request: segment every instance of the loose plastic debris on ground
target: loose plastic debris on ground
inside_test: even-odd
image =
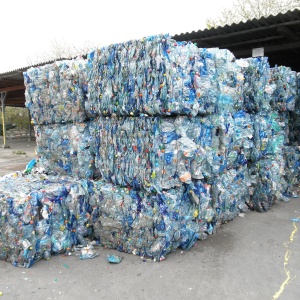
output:
[[[110,263],[117,264],[121,262],[122,261],[122,257],[117,255],[112,255],[108,254],[107,257],[107,261]]]
[[[300,218],[292,218],[291,221],[294,222],[300,222]]]
[[[97,257],[99,254],[94,251],[92,246],[88,245],[85,247],[83,247],[81,255],[80,254],[80,259],[91,259]]]
[[[41,67],[29,69],[24,75],[26,90],[26,102],[34,122],[37,145],[37,165],[29,164],[25,172],[17,172],[0,179],[0,258],[20,267],[29,267],[41,258],[49,259],[51,254],[80,252],[79,259],[90,259],[98,256],[98,245],[160,261],[177,248],[190,249],[196,241],[216,232],[218,226],[246,213],[249,209],[265,212],[277,201],[288,201],[296,195],[294,187],[299,181],[300,152],[298,148],[300,122],[299,75],[286,67],[270,68],[267,57],[236,59],[230,51],[217,49],[200,49],[194,43],[176,42],[167,35],[159,35],[100,48],[89,53],[88,58],[57,62]],[[112,255],[106,258],[110,263],[118,263],[123,258]]]

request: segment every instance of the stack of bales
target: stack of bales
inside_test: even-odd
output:
[[[191,248],[197,239],[202,239],[214,232],[219,224],[232,219],[241,211],[245,212],[249,208],[265,212],[277,199],[282,199],[287,186],[283,176],[285,164],[282,150],[287,141],[289,111],[295,108],[294,80],[287,76],[281,78],[278,74],[294,74],[290,70],[277,68],[271,71],[266,57],[236,60],[230,51],[217,49],[200,49],[192,43],[176,42],[166,35],[161,35],[100,48],[92,51],[86,60],[78,59],[60,62],[28,70],[24,75],[26,90],[26,102],[34,122],[37,141],[38,166],[35,170],[44,174],[23,176],[9,176],[0,181],[1,237],[0,244],[1,258],[20,266],[31,266],[33,262],[52,253],[64,252],[76,244],[87,244],[87,238],[96,240],[102,245],[135,254],[160,260],[178,247],[185,249]],[[295,155],[290,160],[291,164],[298,160]],[[288,83],[290,87],[289,93],[284,87]],[[290,148],[285,151],[292,156]]]

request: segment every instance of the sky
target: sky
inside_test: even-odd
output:
[[[69,45],[82,48],[86,45],[103,46],[162,33],[168,33],[172,35],[204,29],[207,18],[216,17],[224,7],[231,7],[234,0],[128,0],[124,1],[120,0],[49,0],[12,0],[0,2],[1,15],[0,20],[1,35],[0,48],[0,73],[27,66],[38,57],[43,57],[44,53],[49,53],[54,41],[62,45]]]

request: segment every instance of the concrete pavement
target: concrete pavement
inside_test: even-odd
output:
[[[34,138],[30,141],[28,141],[28,137],[24,137],[9,139],[7,139],[7,145],[11,146],[8,148],[2,148],[3,143],[3,139],[4,138],[0,137],[0,177],[15,171],[23,171],[29,161],[35,158],[35,151],[36,143]]]

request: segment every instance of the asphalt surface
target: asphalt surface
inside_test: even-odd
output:
[[[300,217],[300,198],[293,198],[290,202],[275,204],[268,213],[249,212],[220,227],[216,234],[209,236],[207,240],[198,242],[193,248],[187,251],[178,250],[168,255],[166,261],[158,262],[144,260],[137,256],[99,247],[94,249],[100,256],[89,260],[79,260],[79,252],[75,252],[70,256],[61,255],[52,257],[49,261],[39,261],[29,269],[18,268],[5,261],[0,261],[0,290],[3,300],[14,299],[129,299],[214,299],[230,300],[241,299],[296,300],[300,299],[300,223],[294,223],[289,219]],[[118,264],[109,264],[106,260],[107,253],[121,255],[124,259]]]

